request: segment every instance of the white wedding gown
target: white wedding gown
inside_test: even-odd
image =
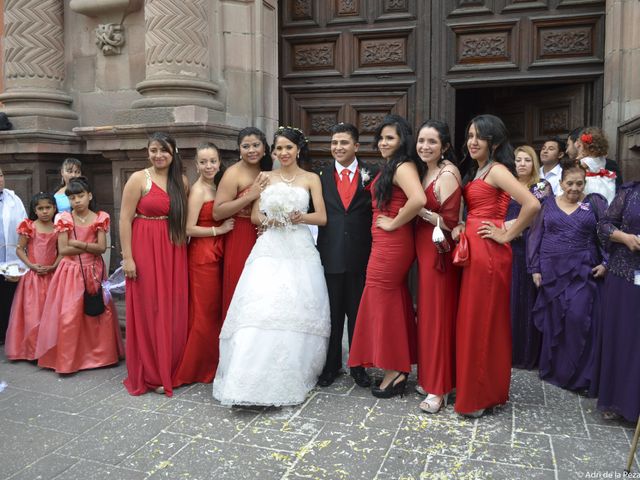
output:
[[[268,228],[258,239],[247,260],[233,297],[220,334],[220,359],[213,385],[213,396],[224,405],[271,405],[276,406],[301,404],[315,385],[324,365],[330,331],[330,314],[327,290],[321,262],[309,229],[306,225],[289,225],[285,227]],[[260,198],[260,207],[269,219],[284,219],[293,210],[308,211],[309,195],[307,189],[276,182],[265,189]]]

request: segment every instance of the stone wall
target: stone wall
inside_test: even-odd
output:
[[[625,180],[640,180],[640,78],[638,74],[640,70],[640,6],[639,0],[608,0],[606,6],[605,64],[603,126],[610,140],[610,156],[617,159],[621,165]]]

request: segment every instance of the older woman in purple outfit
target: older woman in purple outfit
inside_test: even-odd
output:
[[[606,321],[602,324],[600,375],[600,396],[598,402],[598,409],[620,415],[629,421],[636,422],[640,414],[640,318],[638,314],[640,310],[640,182],[632,182],[622,186],[598,226],[598,233],[609,252],[608,270],[603,291],[603,303],[606,307]]]
[[[532,314],[533,322],[542,333],[542,348],[540,358],[540,378],[558,386],[572,390],[589,389],[595,381],[593,373],[595,351],[594,342],[599,323],[601,278],[604,274],[603,257],[596,231],[597,222],[606,208],[606,199],[598,193],[584,195],[586,172],[578,163],[570,160],[563,165],[560,185],[564,193],[545,202],[539,215],[530,230],[528,241],[528,266],[539,292]]]
[[[521,235],[510,242],[512,249],[511,311],[512,339],[512,366],[517,368],[532,369],[537,367],[541,344],[541,332],[533,325],[531,312],[537,296],[537,290],[527,269],[526,252],[529,229],[525,229]],[[516,174],[519,182],[525,186],[541,203],[549,197],[553,197],[553,191],[550,183],[539,176],[540,166],[537,154],[531,146],[525,145],[515,149]],[[515,221],[521,210],[520,204],[512,198],[507,211],[505,226],[509,228]]]

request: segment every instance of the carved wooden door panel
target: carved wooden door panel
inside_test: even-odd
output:
[[[474,109],[484,104],[484,112],[500,114],[511,128],[514,143],[531,143],[538,145],[550,134],[562,134],[579,125],[601,123],[602,108],[604,55],[604,0],[453,0],[434,3],[431,28],[433,37],[439,39],[441,53],[432,55],[433,114],[455,126],[456,144],[461,143],[465,124],[475,113],[484,113]]]
[[[329,159],[329,127],[340,121],[353,123],[361,130],[361,155],[373,155],[370,146],[374,130],[384,115],[391,112],[407,117],[412,123],[429,108],[429,61],[431,41],[426,27],[432,2],[419,0],[284,0],[279,3],[281,25],[280,34],[280,123],[295,125],[303,129],[310,139],[314,160]]]

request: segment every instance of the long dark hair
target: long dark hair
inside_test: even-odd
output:
[[[259,129],[255,127],[245,127],[238,133],[237,142],[238,148],[242,143],[242,141],[245,137],[253,135],[257,137],[263,144],[265,153],[260,162],[260,171],[271,171],[273,167],[273,161],[271,155],[271,150],[267,141],[266,135]]]
[[[71,178],[64,192],[67,197],[73,195],[79,194],[83,192],[92,194],[92,198],[89,203],[89,210],[96,212],[96,197],[92,190],[87,178],[83,176]]]
[[[298,164],[301,168],[308,169],[312,163],[308,146],[308,141],[303,132],[298,128],[289,126],[283,127],[279,127],[274,135],[273,147],[275,150],[275,144],[277,137],[282,137],[286,138],[295,144],[298,148],[298,156],[297,160]]]
[[[197,157],[198,153],[202,150],[211,149],[217,153],[219,161],[219,170],[214,177],[214,185],[217,187],[226,169],[226,168],[220,156],[220,152],[218,147],[214,143],[210,142],[204,142],[199,144],[196,148],[196,155],[195,159],[197,163]]]
[[[442,147],[442,152],[441,157],[437,160],[437,165],[440,166],[446,159],[455,165],[457,162],[456,156],[452,144],[450,130],[447,123],[439,120],[429,119],[422,124],[417,131],[417,138],[421,130],[425,128],[432,128],[437,131]]]
[[[164,148],[171,153],[173,158],[168,170],[167,186],[167,190],[170,200],[170,208],[168,217],[170,239],[173,244],[178,245],[185,243],[187,238],[186,232],[187,200],[182,174],[182,161],[175,140],[166,133],[156,132],[151,135],[148,142],[148,147],[153,141],[157,142]]]
[[[77,167],[82,174],[82,164],[80,160],[76,158],[72,157],[68,157],[62,163],[60,171],[64,171],[68,167],[73,166]],[[54,193],[66,186],[63,178],[61,178],[60,184],[56,187]]]
[[[34,195],[33,195],[30,202],[28,218],[33,221],[37,220],[38,217],[35,210],[40,200],[47,200],[53,205],[54,209],[54,217],[57,212],[57,206],[55,198],[53,194],[44,192],[40,192]]]
[[[516,175],[513,148],[508,139],[508,132],[503,122],[499,117],[489,114],[484,114],[474,117],[468,124],[465,131],[465,139],[463,147],[463,160],[462,164],[466,171],[463,183],[467,183],[473,180],[478,169],[478,165],[470,156],[468,150],[467,143],[470,127],[474,124],[478,138],[487,141],[489,152],[489,161],[495,161],[505,166],[514,176]]]
[[[383,211],[391,199],[394,175],[398,166],[406,162],[412,162],[418,170],[419,177],[422,178],[426,169],[424,163],[418,159],[415,150],[415,143],[411,127],[403,117],[393,114],[388,114],[383,119],[381,123],[376,130],[373,145],[375,150],[378,150],[378,143],[382,137],[382,130],[388,126],[394,126],[397,133],[400,139],[400,145],[393,154],[391,159],[387,160],[381,170],[375,185],[375,195],[378,208]]]

